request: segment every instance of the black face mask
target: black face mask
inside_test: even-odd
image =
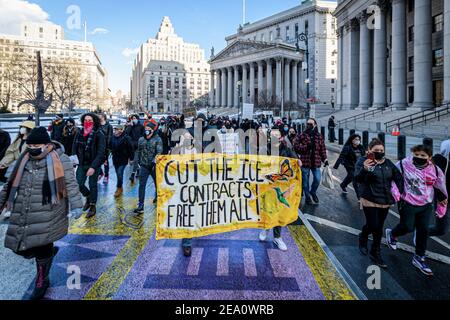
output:
[[[43,153],[42,148],[29,148],[27,149],[29,154],[33,157],[37,157]]]
[[[425,166],[428,162],[428,159],[419,158],[417,157],[413,157],[413,164],[417,167],[421,167]]]
[[[385,157],[385,153],[379,152],[374,152],[375,160],[379,161],[384,159]]]
[[[309,131],[310,131],[314,130],[314,126],[310,124],[307,124],[306,126],[306,130]]]

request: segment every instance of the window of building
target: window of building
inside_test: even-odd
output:
[[[277,38],[280,38],[281,36],[281,31],[280,27],[277,27]]]
[[[285,37],[286,41],[289,41],[290,39],[290,26],[286,26],[286,33]]]
[[[305,33],[308,33],[309,27],[309,23],[307,19],[305,22]]]
[[[269,36],[269,41],[272,42],[273,42],[273,31],[270,31]]]
[[[438,49],[433,51],[433,63],[434,67],[436,67],[443,66],[444,62],[443,51],[443,49]]]
[[[413,12],[415,5],[415,1],[413,0],[409,0],[408,3],[408,12]]]
[[[415,87],[411,86],[409,87],[408,88],[408,103],[413,103],[414,101],[414,88]]]
[[[415,41],[414,40],[414,26],[410,26],[408,29],[408,38],[409,42]]]
[[[299,26],[297,22],[295,25],[295,37],[297,40],[299,33]]]
[[[413,72],[414,70],[414,56],[412,56],[408,58],[408,68],[409,72]]]
[[[439,15],[433,17],[433,33],[442,31],[443,29],[443,22],[444,24],[443,18],[443,14],[439,14]]]

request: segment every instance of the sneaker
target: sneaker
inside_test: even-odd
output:
[[[317,195],[311,195],[311,196],[313,200],[316,204],[319,204],[320,200],[319,202],[319,199]]]
[[[265,242],[267,239],[269,232],[269,230],[262,230],[259,236],[259,238],[261,242]]]
[[[103,182],[103,184],[108,184],[109,182],[109,177],[104,177]]]
[[[344,194],[348,194],[348,192],[347,188],[342,185],[340,185],[341,189],[342,189],[342,193]]]
[[[425,261],[425,257],[422,257],[415,255],[412,262],[415,267],[418,268],[421,272],[427,276],[432,276],[434,275],[432,270],[426,265]]]
[[[85,205],[84,206],[82,210],[84,212],[88,211],[90,209],[91,205],[89,199],[86,199]]]
[[[95,216],[96,214],[96,206],[97,205],[93,204],[89,206],[91,207],[90,208],[88,213],[86,217],[88,219],[89,219]]]
[[[140,204],[139,204],[137,208],[133,211],[134,213],[140,215],[144,214],[144,205]]]
[[[392,230],[390,229],[386,229],[386,241],[388,246],[393,250],[397,250],[397,241],[392,235]]]
[[[284,252],[288,250],[287,246],[286,245],[282,239],[283,238],[275,238],[273,242],[277,246],[279,250],[284,251]]]
[[[190,247],[183,247],[183,253],[185,257],[191,257],[192,253],[192,248]]]
[[[372,250],[369,255],[370,259],[378,266],[381,268],[386,269],[387,269],[388,266],[387,265],[384,261],[379,250]]]
[[[311,199],[311,197],[306,197],[305,201],[306,205],[313,205],[313,203]]]
[[[367,256],[369,251],[368,248],[368,239],[364,238],[363,237],[361,233],[359,236],[359,249],[362,255]]]

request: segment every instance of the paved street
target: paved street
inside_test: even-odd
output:
[[[403,248],[409,251],[399,250],[395,252],[384,247],[382,253],[389,267],[387,271],[382,271],[381,290],[368,290],[366,284],[368,276],[365,271],[372,264],[369,258],[360,255],[358,248],[358,235],[364,223],[364,214],[359,209],[356,197],[352,189],[348,195],[342,195],[339,188],[333,191],[321,188],[319,196],[323,203],[319,206],[309,206],[303,208],[303,213],[317,232],[368,299],[450,299],[450,234],[443,238],[429,241],[429,255],[434,258],[428,261],[435,274],[434,278],[427,278],[414,268],[411,263],[412,257],[413,244],[411,236],[400,239]],[[386,227],[393,227],[400,221],[395,208],[387,219]],[[343,166],[336,177],[342,180],[345,176]],[[329,156],[332,164],[337,158],[337,154],[330,152]]]
[[[99,216],[87,222],[84,217],[72,219],[70,234],[56,245],[61,248],[51,272],[52,285],[47,294],[46,299],[143,299],[158,300],[162,299],[211,300],[229,299],[234,300],[299,300],[352,299],[356,298],[332,262],[326,255],[304,225],[295,225],[284,229],[283,236],[289,251],[285,253],[276,249],[272,242],[262,243],[258,240],[259,230],[246,230],[194,240],[193,254],[189,260],[183,257],[180,241],[156,241],[154,237],[155,223],[155,210],[149,204],[143,220],[131,213],[136,204],[137,186],[126,185],[124,198],[116,202],[113,197],[114,180],[108,186],[100,185]],[[32,262],[18,257],[8,250],[0,247],[0,266],[3,271],[0,275],[0,299],[26,299],[31,292],[34,275],[34,266]],[[66,285],[70,275],[66,272],[70,266],[77,266],[81,272],[81,290],[69,290]],[[2,242],[7,225],[4,221],[0,223],[0,237]],[[148,187],[148,204],[154,193],[153,187]]]

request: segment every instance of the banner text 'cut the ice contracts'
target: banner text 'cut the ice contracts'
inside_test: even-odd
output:
[[[252,155],[199,154],[195,155],[158,156],[156,169],[158,193],[157,224],[156,239],[175,239],[199,237],[250,228],[268,229],[278,226],[285,226],[297,220],[302,191],[301,172],[298,160],[287,158]]]

